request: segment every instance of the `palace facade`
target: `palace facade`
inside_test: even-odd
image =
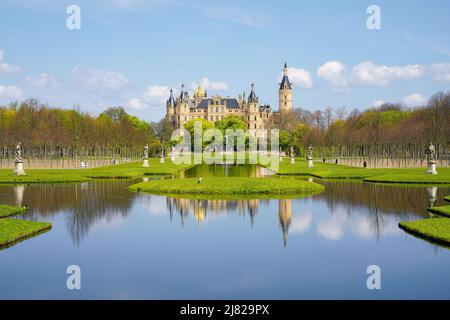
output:
[[[191,120],[201,118],[213,122],[225,119],[228,116],[235,116],[240,118],[245,121],[248,129],[267,129],[275,113],[292,110],[292,100],[293,94],[292,85],[288,77],[288,68],[286,63],[283,69],[283,77],[278,89],[279,97],[279,105],[278,112],[274,112],[269,105],[260,105],[258,96],[256,93],[254,84],[252,84],[250,93],[247,99],[245,92],[237,98],[225,98],[217,95],[210,97],[207,96],[207,92],[199,85],[191,98],[182,83],[181,88],[181,92],[178,97],[174,97],[172,88],[170,91],[170,96],[166,103],[166,116],[177,129],[184,127],[184,124]]]

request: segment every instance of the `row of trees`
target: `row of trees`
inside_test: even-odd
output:
[[[406,163],[421,161],[425,158],[424,150],[429,141],[435,145],[438,159],[449,160],[450,132],[450,93],[438,92],[430,98],[428,104],[422,107],[408,108],[400,104],[385,104],[378,108],[372,108],[364,111],[354,110],[349,113],[343,108],[311,112],[300,108],[274,116],[268,127],[280,129],[280,147],[286,151],[293,145],[299,155],[305,155],[307,148],[310,144],[315,145],[315,157],[334,159],[375,159],[387,162]],[[79,109],[57,109],[41,104],[34,98],[21,103],[13,103],[0,109],[0,157],[12,159],[14,155],[14,147],[20,140],[24,147],[24,157],[40,159],[97,157],[102,158],[141,158],[143,145],[149,144],[150,154],[157,155],[161,144],[169,147],[173,126],[167,119],[150,123],[128,114],[121,107],[109,108],[97,117],[79,111]],[[214,123],[203,120],[203,129],[215,127],[225,132],[226,129],[247,129],[244,121],[234,116]],[[193,132],[193,122],[185,124],[186,129]]]
[[[333,112],[329,107],[323,111],[310,112],[300,109],[274,117],[272,127],[281,129],[281,139],[280,143],[285,150],[292,144],[302,155],[310,144],[315,146],[315,154],[321,157],[331,158],[356,159],[365,158],[406,164],[421,161],[425,158],[424,149],[431,141],[436,147],[438,160],[449,160],[450,134],[450,93],[438,92],[430,98],[428,104],[422,107],[408,108],[400,104],[385,104],[377,108],[372,108],[362,112],[354,110],[348,114],[343,107]]]
[[[23,145],[23,154],[26,159],[82,159],[88,157],[95,157],[108,159],[117,158],[135,158],[142,157],[143,146],[148,143],[152,153],[157,152],[160,142],[155,129],[158,125],[145,122],[134,116],[128,114],[120,107],[108,109],[97,117],[81,112],[76,109],[63,109],[51,108],[46,105],[40,104],[36,99],[30,99],[22,103],[14,103],[4,107],[0,107],[0,158],[14,159],[14,147],[20,141]]]

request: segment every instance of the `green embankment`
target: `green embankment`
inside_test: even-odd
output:
[[[434,214],[435,214],[446,217],[450,218],[450,205],[446,205],[448,206],[437,207],[429,208],[428,211]]]
[[[319,184],[298,179],[284,178],[254,178],[225,177],[221,178],[204,178],[199,184],[197,178],[162,180],[157,180],[135,184],[127,188],[131,191],[138,192],[146,192],[156,194],[192,196],[205,196],[209,198],[213,198],[218,195],[221,198],[228,197],[233,197],[250,196],[258,198],[278,197],[310,195],[322,192],[325,188]]]
[[[450,168],[438,168],[439,175],[431,175],[426,173],[426,168],[378,168],[374,169],[368,168],[362,168],[317,162],[315,162],[313,168],[307,168],[307,162],[300,159],[296,159],[296,163],[292,165],[289,158],[284,158],[279,167],[278,175],[293,175],[310,176],[323,179],[337,179],[360,180],[367,182],[390,183],[396,183],[401,184],[405,183],[414,184],[450,184]]]
[[[10,219],[0,219],[0,248],[5,247],[11,246],[21,241],[44,232],[50,230],[52,224],[43,222],[36,222],[24,220]]]
[[[430,218],[428,219],[410,222],[403,222],[399,223],[399,227],[404,230],[414,235],[431,241],[449,246],[450,244],[450,218]]]
[[[4,219],[5,217],[9,217],[15,215],[24,213],[29,209],[22,207],[17,207],[6,205],[0,205],[0,248],[7,247],[11,246],[16,243],[41,233],[50,229],[52,224],[48,223],[42,222],[36,222],[23,220],[13,219]]]
[[[172,163],[170,159],[166,159],[164,164],[160,164],[160,159],[153,158],[149,160],[149,168],[142,168],[142,161],[121,164],[89,169],[25,169],[27,176],[15,176],[12,169],[0,169],[0,183],[6,184],[51,183],[67,183],[84,182],[101,178],[109,179],[116,178],[132,178],[147,175],[171,175],[177,173],[179,170],[190,167],[190,165],[177,165]]]
[[[28,211],[28,208],[24,207],[18,207],[6,205],[0,205],[0,218],[3,218],[12,216],[24,213]]]

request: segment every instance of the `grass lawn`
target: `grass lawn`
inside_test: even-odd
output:
[[[450,205],[446,205],[448,206],[437,207],[429,208],[428,211],[435,214],[443,216],[450,218]]]
[[[252,178],[228,177],[216,178],[204,178],[199,185],[197,178],[162,180],[157,180],[135,184],[127,188],[131,191],[138,192],[146,192],[156,194],[192,196],[203,195],[212,198],[219,196],[222,198],[228,196],[247,196],[267,198],[273,197],[275,198],[289,195],[293,196],[300,195],[310,195],[322,192],[325,188],[319,184],[298,179],[286,178]]]
[[[24,213],[29,210],[27,209],[29,208],[22,207],[18,207],[6,205],[0,205],[0,218],[3,218],[12,216]]]
[[[444,200],[448,202],[450,202],[450,196],[446,196],[445,198],[444,196]]]
[[[142,167],[142,161],[121,164],[89,169],[25,169],[27,176],[15,176],[12,169],[0,169],[0,183],[7,184],[38,183],[69,183],[90,181],[95,178],[132,178],[145,175],[170,175],[175,173],[182,169],[190,167],[189,165],[177,165],[172,163],[170,159],[166,158],[166,163],[161,164],[159,158],[150,158],[149,163],[150,167],[146,168]]]
[[[307,163],[305,160],[297,159],[295,164],[291,166],[289,158],[284,158],[279,167],[278,174],[283,175],[294,175],[311,176],[323,179],[336,179],[363,180],[367,182],[395,183],[438,184],[450,184],[450,168],[438,168],[439,175],[430,175],[426,173],[426,168],[382,168],[378,169],[362,168],[317,162],[315,162],[313,168],[307,168]]]
[[[430,218],[428,219],[410,222],[403,222],[399,223],[399,227],[404,230],[412,234],[422,238],[449,246],[450,244],[450,218]]]
[[[51,224],[43,222],[35,222],[23,220],[9,219],[0,219],[0,247],[7,247],[17,243],[30,237],[34,236],[51,229]]]

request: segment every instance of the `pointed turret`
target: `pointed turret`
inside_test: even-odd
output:
[[[174,107],[175,105],[175,100],[173,94],[173,90],[171,87],[170,92],[170,96],[166,103],[167,107]]]
[[[289,69],[288,71],[287,63],[285,62],[283,70],[283,77],[279,87],[279,111],[282,112],[287,111],[291,111],[292,109],[292,96],[293,94],[292,85],[289,79],[288,75]]]
[[[253,103],[258,102],[258,98],[255,92],[255,86],[253,82],[251,85],[251,92],[248,98],[248,103]]]

